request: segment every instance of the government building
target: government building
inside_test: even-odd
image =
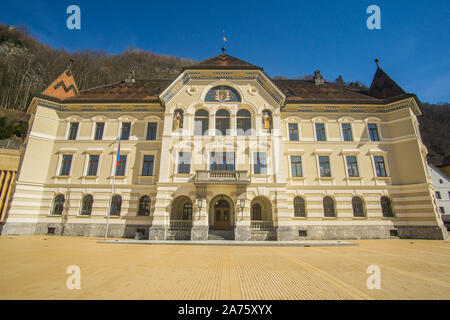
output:
[[[108,225],[108,237],[144,238],[154,240],[201,240],[216,239],[239,240],[372,239],[403,238],[444,239],[448,236],[433,197],[435,192],[427,165],[427,150],[421,140],[417,117],[421,114],[419,101],[415,94],[407,94],[378,65],[370,89],[357,89],[335,83],[326,82],[318,69],[311,80],[290,80],[272,79],[259,67],[224,53],[186,68],[173,80],[138,80],[132,71],[125,81],[80,91],[69,67],[43,92],[34,96],[28,110],[31,125],[17,182],[2,234],[46,234],[103,237]]]

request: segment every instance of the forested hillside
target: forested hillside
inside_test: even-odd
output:
[[[22,112],[26,110],[33,93],[42,91],[65,70],[71,60],[75,61],[71,67],[80,90],[116,82],[125,79],[132,67],[135,71],[137,79],[172,79],[177,76],[183,67],[196,62],[192,60],[155,54],[151,52],[131,48],[120,54],[110,55],[105,52],[89,50],[69,53],[63,49],[57,50],[43,44],[29,36],[25,27],[17,29],[12,26],[8,27],[0,22],[0,139],[7,139],[14,136],[22,138],[26,132],[26,117]],[[422,138],[429,150],[430,156],[450,156],[450,108],[449,104],[436,105],[425,103],[422,106],[423,115],[419,117]],[[359,82],[344,83],[341,77],[335,81],[353,87],[362,87]]]

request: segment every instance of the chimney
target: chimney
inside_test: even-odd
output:
[[[131,68],[127,77],[125,80],[126,83],[135,83],[135,72],[133,68]]]
[[[313,79],[315,84],[318,85],[322,84],[324,83],[324,79],[322,75],[321,75],[319,70],[317,70],[314,73],[314,75]]]

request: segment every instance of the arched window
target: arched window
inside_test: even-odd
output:
[[[227,135],[230,128],[230,115],[228,111],[223,109],[216,111],[216,131],[219,131],[221,135]]]
[[[121,207],[122,199],[120,195],[115,195],[112,197],[111,204],[110,215],[117,216],[119,216],[121,211]]]
[[[64,195],[60,194],[56,196],[55,196],[53,204],[52,213],[52,215],[62,215],[62,213],[64,206],[65,199]]]
[[[364,208],[363,202],[361,198],[357,196],[355,196],[352,198],[352,202],[353,212],[354,217],[365,217]]]
[[[87,216],[91,215],[93,203],[93,196],[91,195],[85,195],[82,200],[81,215],[85,215]]]
[[[242,109],[237,112],[237,134],[240,135],[250,136],[251,134],[251,115],[249,111],[244,109]]]
[[[335,211],[334,200],[330,197],[326,196],[323,200],[324,214],[325,217],[335,217]]]
[[[257,203],[256,202],[253,206],[252,211],[252,220],[261,221],[262,219],[262,212],[261,205]]]
[[[207,111],[202,109],[199,110],[195,112],[194,129],[194,135],[204,135],[209,128],[209,115]]]
[[[390,198],[383,196],[382,198],[381,196],[380,202],[381,204],[383,217],[394,217],[394,212],[393,214],[392,206]]]
[[[144,196],[142,196],[139,200],[139,204],[138,215],[141,216],[149,216],[150,214],[150,203],[151,205],[150,197],[146,195]]]
[[[186,202],[183,206],[183,220],[192,220],[192,204],[189,200],[189,202]]]
[[[305,217],[306,215],[305,201],[304,200],[302,197],[295,197],[294,200],[294,213],[295,217]]]

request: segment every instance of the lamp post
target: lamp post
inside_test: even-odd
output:
[[[245,207],[245,199],[240,199],[240,203],[241,215],[241,220],[243,220],[243,210]]]
[[[199,210],[198,211],[198,219],[200,219],[200,212],[202,208],[203,203],[203,199],[197,199],[197,206]]]

